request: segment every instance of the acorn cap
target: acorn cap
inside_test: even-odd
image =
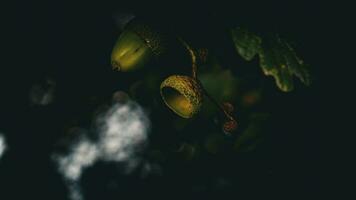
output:
[[[159,56],[164,52],[166,48],[165,46],[166,42],[164,38],[164,34],[155,28],[145,23],[135,21],[135,22],[129,24],[127,28],[128,30],[132,31],[138,35],[146,44],[151,50],[154,54],[154,55],[158,57]]]
[[[112,51],[111,58],[111,64],[113,68],[119,71],[126,72],[131,71],[135,71],[141,69],[154,59],[160,57],[164,53],[167,48],[167,35],[163,29],[156,26],[146,20],[135,19],[129,22],[120,36],[116,42]]]
[[[193,79],[187,76],[173,75],[164,80],[161,84],[160,88],[160,92],[163,99],[166,105],[173,111],[180,116],[184,118],[191,118],[197,113],[198,113],[201,107],[203,98],[202,97],[202,90],[199,84]]]

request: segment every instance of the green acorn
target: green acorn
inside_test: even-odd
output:
[[[197,113],[198,113],[202,105],[203,96],[201,87],[198,82],[194,79],[187,76],[173,75],[165,79],[161,84],[160,89],[161,95],[166,105],[173,111],[180,116],[184,118],[191,118]]]
[[[153,59],[158,57],[164,52],[165,48],[164,35],[150,26],[140,22],[134,21],[127,26],[118,39],[113,49],[111,56],[111,63],[113,68],[117,70],[125,72],[130,71],[134,71],[140,69]]]

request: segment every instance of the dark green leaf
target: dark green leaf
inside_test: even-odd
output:
[[[292,91],[294,87],[294,83],[293,81],[295,75],[300,81],[306,85],[310,85],[310,75],[305,64],[296,54],[294,50],[290,44],[286,41],[277,36],[269,38],[264,38],[262,43],[262,39],[258,36],[240,27],[231,29],[232,40],[239,55],[248,61],[252,60],[256,54],[259,54],[260,62],[260,66],[266,76],[272,76],[275,80],[275,82],[279,89],[285,92]]]
[[[259,53],[260,61],[260,65],[265,75],[273,76],[275,80],[276,84],[281,91],[287,92],[293,90],[294,86],[293,80],[294,76],[298,78],[306,85],[310,85],[310,76],[306,66],[302,60],[298,58],[293,48],[286,41],[276,36],[270,40],[265,42]]]
[[[259,52],[261,44],[261,38],[250,32],[244,29],[238,27],[231,30],[231,33],[234,44],[237,51],[244,59],[248,61],[252,60],[255,55]]]

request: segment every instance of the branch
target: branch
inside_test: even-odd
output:
[[[196,56],[194,51],[182,38],[178,37],[179,41],[183,44],[190,54],[192,61],[192,75],[193,79],[197,80],[197,71]]]
[[[191,55],[192,63],[192,75],[193,79],[197,81],[197,82],[200,86],[205,96],[207,96],[210,101],[223,113],[229,121],[231,121],[236,122],[236,121],[221,104],[216,101],[205,89],[200,81],[197,76],[197,71],[196,56],[194,51],[182,38],[178,37],[179,41],[183,44],[190,54]]]

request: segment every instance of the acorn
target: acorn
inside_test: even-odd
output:
[[[161,84],[160,88],[160,92],[163,100],[168,107],[174,112],[180,116],[184,118],[191,118],[198,113],[202,105],[203,98],[202,89],[199,83],[194,79],[190,77],[186,76],[176,75],[172,75],[164,80]]]
[[[224,102],[223,101],[222,106],[227,112],[227,113],[232,114],[234,111],[234,106],[229,102]]]
[[[142,68],[153,59],[159,57],[165,50],[165,42],[163,34],[159,31],[152,27],[144,23],[135,20],[127,25],[125,29],[121,34],[118,39],[112,51],[111,58],[111,64],[113,68],[119,71],[126,72],[130,71],[134,71]]]
[[[237,120],[232,119],[230,120],[229,120],[225,122],[224,123],[222,129],[223,127],[223,131],[224,133],[229,135],[230,134],[231,134],[237,130],[238,126],[237,122],[235,121]]]

